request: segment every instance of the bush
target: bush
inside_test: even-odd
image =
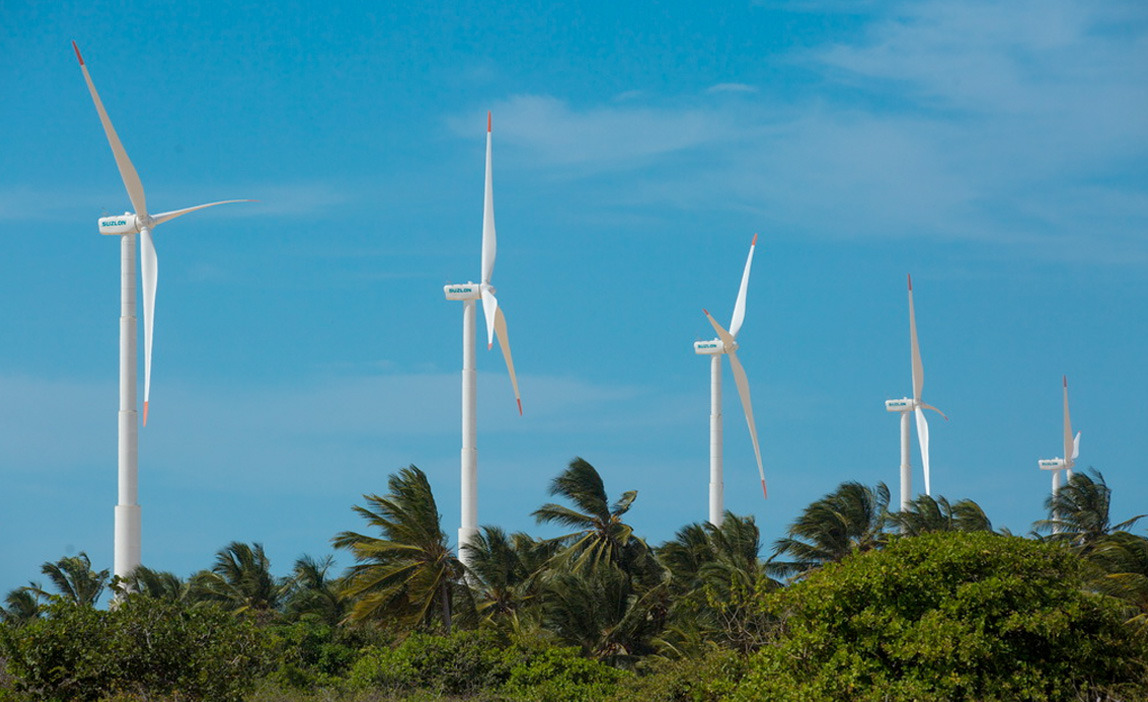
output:
[[[45,617],[14,631],[3,632],[0,647],[16,689],[42,700],[97,700],[118,694],[129,699],[134,695],[146,699],[168,696],[182,700],[238,701],[265,665],[265,653],[255,627],[215,608],[193,609],[162,600],[131,596],[109,612],[60,602],[50,606]]]
[[[507,650],[503,660],[513,663],[503,688],[504,692],[513,699],[534,702],[594,702],[610,697],[614,691],[618,681],[629,674],[596,661],[582,657],[577,647],[560,648],[554,647],[531,651],[516,647]]]
[[[1083,591],[1086,563],[1064,548],[1017,538],[968,533],[942,533],[900,539],[884,550],[854,555],[762,600],[764,609],[784,622],[774,641],[751,658],[750,671],[737,690],[735,700],[897,702],[1025,700],[1048,701],[1098,699],[1115,690],[1128,699],[1146,699],[1145,665],[1148,655],[1144,629],[1126,626],[1121,606],[1109,598]]]
[[[414,633],[395,648],[369,648],[352,667],[349,677],[350,686],[361,691],[369,689],[402,697],[415,693],[465,696],[469,698],[527,700],[534,702],[596,701],[611,696],[617,681],[628,674],[598,662],[583,658],[577,648],[559,648],[538,644],[513,644],[502,648],[493,632],[481,630],[441,636]]]
[[[269,676],[275,683],[284,688],[307,689],[323,686],[339,686],[353,664],[359,657],[366,640],[361,629],[332,627],[317,617],[307,615],[292,624],[273,627],[267,630],[271,659],[277,662],[277,667]]]
[[[413,634],[394,648],[369,648],[351,668],[349,679],[351,686],[359,688],[375,688],[390,692],[397,692],[422,689],[441,694],[462,695],[497,686],[503,676],[500,653],[491,634],[484,632],[458,632],[447,636]]]
[[[711,645],[705,653],[696,658],[685,658],[674,660],[661,659],[650,662],[640,670],[640,675],[630,676],[621,680],[614,698],[615,702],[628,702],[633,699],[645,702],[718,702],[725,699],[735,691],[748,667],[748,656],[733,650]]]

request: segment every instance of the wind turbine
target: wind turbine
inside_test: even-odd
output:
[[[927,422],[923,410],[928,409],[935,411],[947,420],[946,416],[938,409],[921,401],[924,378],[915,322],[911,277],[908,275],[908,295],[913,393],[913,397],[885,401],[887,411],[901,413],[900,432],[901,444],[900,509],[904,512],[909,506],[912,498],[911,475],[909,414],[914,414],[922,459],[926,495],[931,495],[929,456],[929,434]]]
[[[736,337],[744,321],[748,281],[757,238],[755,234],[750,247],[732,317],[729,330],[724,329],[707,311],[703,311],[719,337],[712,340],[694,342],[695,354],[711,356],[710,471],[709,498],[709,523],[721,527],[724,513],[724,487],[722,453],[722,431],[721,386],[722,374],[721,357],[727,354],[745,415],[753,445],[762,486],[763,496],[767,496],[766,486],[759,445],[754,422],[747,376],[735,353],[738,348]]]
[[[458,536],[458,551],[460,560],[468,567],[471,559],[466,545],[470,544],[478,531],[477,510],[476,388],[475,351],[475,300],[481,300],[488,334],[488,350],[492,347],[494,338],[498,339],[506,364],[520,415],[522,408],[509,342],[505,317],[495,296],[496,290],[491,284],[496,252],[496,235],[493,204],[492,179],[491,116],[488,111],[481,262],[481,283],[451,284],[444,286],[446,300],[464,301],[463,326],[461,489],[461,515]]]
[[[140,259],[144,312],[145,382],[143,425],[147,422],[150,384],[155,295],[157,282],[157,257],[151,234],[151,230],[168,221],[193,211],[216,205],[244,201],[234,200],[215,202],[149,216],[142,183],[111,122],[91,78],[77,45],[73,41],[73,47],[130,200],[135,211],[98,219],[100,234],[121,236],[120,393],[118,420],[118,501],[115,511],[114,570],[115,576],[126,577],[140,564],[141,544],[141,513],[138,499],[137,351],[135,254],[137,233],[140,239]]]
[[[1068,400],[1067,377],[1063,376],[1063,402],[1064,408],[1063,431],[1063,458],[1043,459],[1039,461],[1039,469],[1052,471],[1052,496],[1057,495],[1061,486],[1060,475],[1061,471],[1065,471],[1067,480],[1071,480],[1073,467],[1079,455],[1080,443],[1080,431],[1073,437],[1070,418]]]

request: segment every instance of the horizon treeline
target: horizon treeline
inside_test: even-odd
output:
[[[85,552],[43,564],[41,581],[8,592],[0,610],[0,702],[83,700],[114,702],[205,700],[490,700],[913,700],[1148,700],[1148,536],[1131,532],[1143,514],[1114,523],[1110,514],[1111,491],[1100,472],[1078,473],[1045,503],[1048,513],[1025,538],[997,530],[976,502],[921,495],[902,511],[890,511],[888,487],[846,482],[806,507],[765,557],[755,519],[726,512],[721,524],[689,523],[663,544],[652,547],[626,518],[638,492],[611,497],[594,466],[577,457],[550,484],[551,501],[532,512],[538,524],[562,526],[564,535],[547,539],[484,525],[468,548],[467,568],[451,550],[427,476],[413,465],[391,474],[384,494],[367,494],[331,545],[354,558],[353,565],[336,574],[333,557],[300,556],[287,576],[276,576],[261,544],[232,542],[217,553],[213,564],[185,578],[142,566],[122,581],[94,568]]]

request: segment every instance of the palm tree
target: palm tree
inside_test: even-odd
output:
[[[915,536],[925,533],[943,531],[955,531],[968,532],[981,531],[992,532],[991,522],[980,506],[972,500],[965,499],[951,505],[945,497],[935,499],[928,495],[920,495],[908,505],[906,509],[888,515],[889,521],[897,527],[900,534],[906,536]]]
[[[659,641],[661,649],[671,655],[681,657],[700,652],[707,640],[748,652],[760,646],[765,632],[765,622],[754,605],[757,592],[779,586],[768,577],[760,558],[760,534],[753,517],[740,517],[727,510],[720,527],[707,523],[695,523],[680,529],[672,540],[657,549],[658,558],[671,573],[671,586],[674,593],[669,628]]]
[[[570,562],[573,568],[596,567],[603,564],[617,565],[628,573],[647,571],[644,575],[655,575],[651,568],[653,559],[649,557],[649,549],[645,542],[634,536],[632,527],[621,520],[637,498],[637,491],[625,491],[618,500],[611,505],[606,494],[601,476],[593,466],[580,457],[576,457],[563,472],[553,480],[549,489],[549,495],[562,497],[573,504],[574,508],[552,503],[545,504],[533,513],[538,523],[557,523],[577,530],[555,540],[565,547],[555,558]]]
[[[296,560],[286,597],[286,610],[289,616],[298,617],[307,614],[317,615],[327,624],[334,626],[342,620],[346,612],[346,604],[339,594],[342,581],[330,577],[328,573],[334,566],[334,559],[330,555],[320,561],[306,555]]]
[[[450,551],[430,485],[423,471],[412,465],[388,478],[389,493],[385,496],[364,495],[368,507],[355,506],[354,510],[382,533],[382,538],[346,531],[333,538],[334,547],[350,549],[358,563],[349,570],[343,595],[353,602],[348,617],[352,621],[388,618],[409,629],[430,625],[436,615],[435,603],[444,628],[449,632],[452,618],[452,591],[463,574],[463,566]]]
[[[1126,530],[1146,515],[1139,515],[1115,525],[1110,524],[1111,489],[1107,486],[1101,473],[1090,468],[1093,478],[1084,473],[1075,473],[1066,485],[1046,500],[1046,507],[1049,513],[1049,519],[1037,521],[1034,526],[1038,532],[1053,531],[1047,539],[1067,542],[1084,554],[1088,553],[1099,540],[1113,531]]]
[[[144,597],[164,600],[172,602],[186,602],[189,598],[190,589],[188,583],[169,571],[157,571],[141,565],[124,578],[114,578],[111,586],[118,596],[125,596],[129,593],[136,593]]]
[[[85,552],[81,552],[76,556],[64,557],[54,563],[47,562],[42,565],[41,571],[50,581],[65,601],[82,606],[93,606],[97,603],[109,581],[109,571],[105,569],[97,572],[92,569],[90,560]],[[37,593],[46,596],[51,595],[41,590]]]
[[[520,626],[519,615],[537,601],[542,571],[558,548],[554,541],[538,540],[522,532],[508,535],[501,528],[484,525],[471,543],[465,546],[470,554],[469,577],[477,599],[476,612],[488,622],[508,621],[516,631]]]
[[[42,589],[37,583],[30,583],[29,586],[20,587],[9,592],[5,599],[5,606],[0,607],[0,621],[18,626],[40,616],[41,608],[41,597]]]
[[[740,517],[727,510],[720,527],[707,522],[690,524],[678,531],[673,539],[657,549],[658,558],[670,571],[675,592],[683,595],[709,582],[738,580],[751,586],[763,572],[760,554],[760,534],[753,517]]]
[[[885,540],[884,529],[888,512],[889,490],[882,482],[872,489],[857,482],[844,482],[835,491],[810,504],[790,527],[785,538],[775,541],[773,554],[767,565],[770,571],[779,575],[793,575],[800,577],[824,564],[841,560],[852,553],[879,547]],[[774,561],[782,555],[790,557],[789,561]]]
[[[545,627],[564,644],[580,647],[585,655],[616,665],[629,665],[638,656],[652,652],[651,640],[662,630],[665,613],[667,588],[665,584],[639,592],[635,587],[633,579],[612,563],[602,562],[597,567],[558,571],[546,580],[542,607]]]
[[[258,543],[250,545],[239,542],[233,542],[216,554],[216,561],[212,569],[193,576],[191,588],[199,598],[219,602],[236,613],[249,614],[260,620],[270,619],[279,608],[286,587],[270,573],[270,563],[262,545]]]
[[[1148,624],[1148,539],[1123,531],[1117,531],[1098,540],[1088,558],[1104,571],[1093,581],[1093,586],[1101,592],[1126,600],[1139,611],[1134,620]]]

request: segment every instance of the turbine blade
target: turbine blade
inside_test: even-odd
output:
[[[730,325],[730,333],[735,339],[738,334],[744,320],[745,315],[747,291],[749,276],[757,239],[757,233],[753,238],[743,273]]]
[[[705,315],[726,347],[726,351],[733,351],[736,344],[733,336],[720,325],[707,310],[703,309]]]
[[[506,323],[502,309],[498,308],[495,314],[494,330],[504,357],[520,415],[522,415],[522,407],[516,375],[512,359]]]
[[[1069,409],[1067,382],[1066,375],[1063,378],[1063,397],[1064,415],[1063,438],[1063,455],[1067,466],[1071,463],[1074,444],[1073,439]]]
[[[1080,445],[1081,433],[1077,432],[1074,439],[1073,443],[1072,460],[1075,461],[1079,457]]]
[[[141,181],[120,140],[105,109],[84,62],[77,45],[73,41],[73,46],[83,74],[117,164],[122,179],[136,214],[146,224],[148,216],[144,191]]]
[[[150,230],[146,227],[142,227],[140,233],[140,250],[144,316],[145,376],[143,424],[146,427],[150,385],[151,364],[154,320],[154,310],[158,271],[158,261]]]
[[[908,279],[908,297],[910,324],[911,352],[912,373],[914,400],[920,401],[923,385],[923,367],[920,354],[915,319],[911,280],[911,275]]]
[[[762,462],[752,409],[747,376],[735,353],[735,342],[731,334],[722,327],[707,310],[703,310],[706,316],[722,341],[728,356],[751,436],[763,489],[763,495],[767,494]]]
[[[495,296],[490,290],[490,286],[484,283],[480,287],[482,305],[488,334],[488,350],[492,347],[498,307],[498,302]]]
[[[194,211],[217,205],[244,202],[255,202],[255,200],[247,199],[240,199],[238,200],[231,200],[214,202],[162,213],[153,217],[151,223],[153,227],[157,226],[173,219]]]
[[[927,409],[932,410],[938,413],[944,419],[948,422],[948,417],[942,411],[935,407],[926,403],[920,403],[920,405],[923,409]]]
[[[495,262],[497,244],[494,214],[492,183],[491,117],[488,112],[488,127],[486,147],[486,155],[484,199],[481,263],[481,282],[487,285],[490,281]]]
[[[929,432],[927,422],[923,410],[921,406],[917,406],[914,411],[916,422],[918,438],[921,452],[925,486],[925,494],[931,496],[931,486],[929,456]]]
[[[754,449],[763,491],[763,496],[767,497],[765,480],[762,461],[752,408],[747,376],[735,353],[730,351],[728,355],[735,382],[744,411]]]

